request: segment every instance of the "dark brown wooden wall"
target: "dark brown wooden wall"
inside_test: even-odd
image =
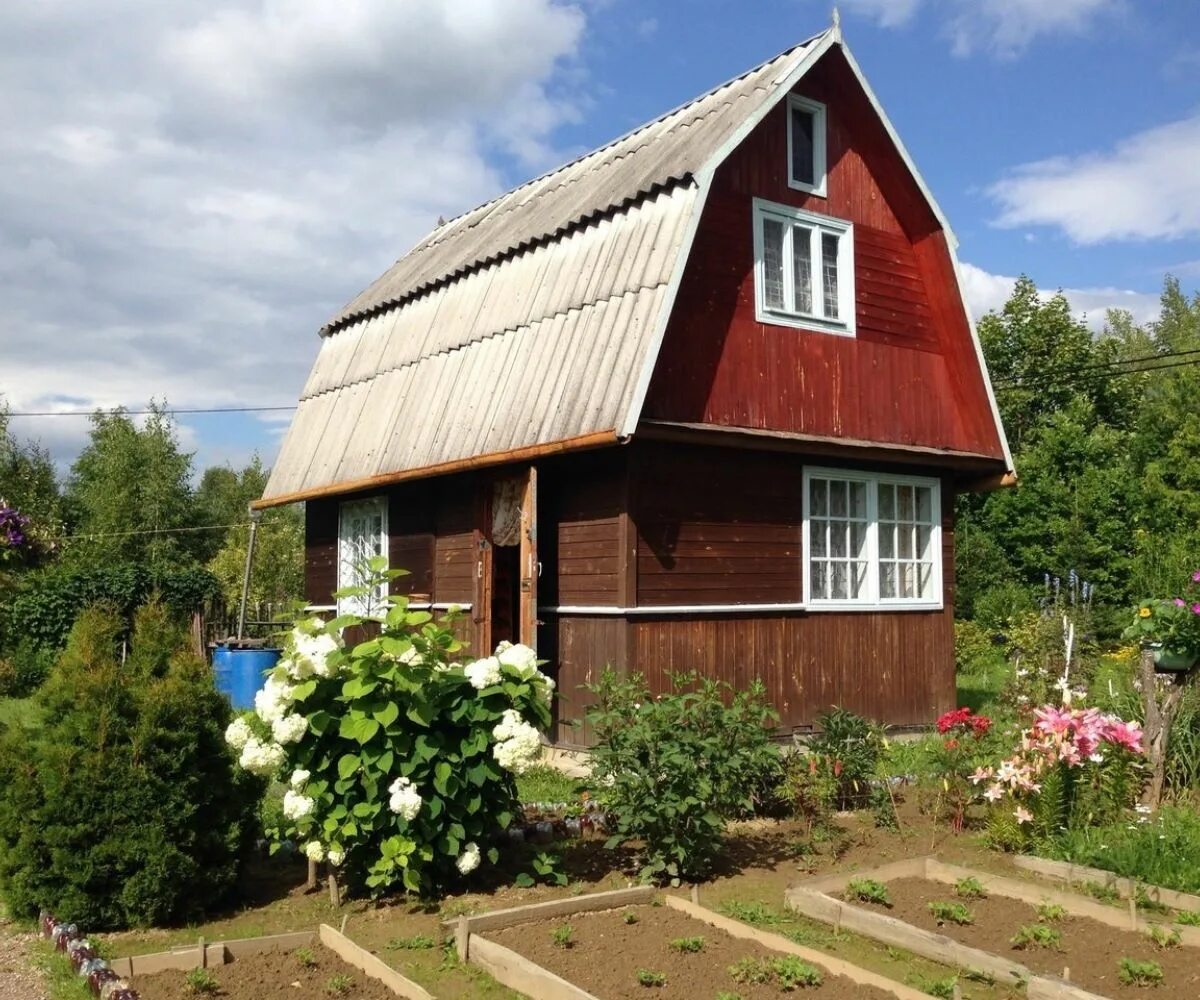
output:
[[[338,557],[339,501],[335,499],[309,500],[305,505],[305,565],[304,570],[305,598],[311,605],[331,605],[334,601],[333,594],[337,587]]]
[[[840,53],[834,50],[801,82],[796,91],[828,104],[828,198],[821,198],[788,188],[785,105],[775,108],[716,172],[643,412],[646,418],[774,430],[875,442],[936,447],[1003,457],[943,234]],[[852,221],[855,227],[856,336],[852,337],[758,323],[755,318],[752,213],[754,196]]]

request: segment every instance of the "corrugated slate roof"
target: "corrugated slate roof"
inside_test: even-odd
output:
[[[743,128],[782,95],[781,83],[837,33],[825,32],[610,144],[437,228],[325,326],[320,351],[263,497],[266,504],[362,488],[407,474],[436,474],[461,461],[604,437],[615,442],[645,388],[694,227],[700,188],[693,179],[730,148]]]

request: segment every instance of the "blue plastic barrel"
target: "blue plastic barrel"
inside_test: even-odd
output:
[[[217,688],[229,697],[233,708],[239,710],[253,708],[255,695],[263,687],[266,673],[275,666],[281,655],[281,650],[277,648],[259,648],[251,649],[237,648],[219,644],[213,651],[212,662]]]

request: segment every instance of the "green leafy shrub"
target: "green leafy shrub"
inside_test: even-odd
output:
[[[1178,930],[1161,925],[1155,924],[1148,928],[1146,935],[1156,948],[1163,950],[1179,947],[1181,943],[1181,935]]]
[[[637,980],[639,984],[645,987],[663,987],[666,983],[666,975],[655,971],[643,969],[639,969],[637,973]]]
[[[976,878],[972,876],[968,876],[958,880],[955,884],[955,893],[960,897],[966,899],[982,899],[987,898],[987,891],[981,882]]]
[[[929,912],[934,918],[939,926],[948,923],[964,926],[973,924],[974,920],[973,914],[963,903],[947,901],[931,901],[928,905]]]
[[[779,786],[779,793],[792,816],[804,823],[806,836],[829,825],[832,819],[838,792],[837,781],[834,776],[832,761],[812,753],[793,752],[785,755],[781,763],[782,780]]]
[[[771,969],[782,991],[790,992],[799,987],[816,987],[822,985],[823,977],[819,970],[814,966],[793,955],[789,955],[771,960]]]
[[[37,729],[0,736],[0,890],[13,913],[31,917],[43,906],[92,930],[197,920],[230,896],[238,877],[242,857],[255,834],[255,809],[261,783],[235,772],[221,733],[229,718],[228,702],[215,690],[208,666],[182,651],[188,642],[161,604],[150,604],[137,611],[129,659],[122,665],[117,646],[123,627],[119,615],[98,606],[85,610],[71,632],[68,646],[35,699],[46,721]]]
[[[1200,926],[1200,911],[1194,911],[1185,910],[1177,912],[1175,922],[1181,925],[1188,926]]]
[[[20,638],[14,647],[0,654],[0,697],[15,698],[28,697],[42,684],[53,665],[57,655],[54,650],[38,646],[27,638]]]
[[[730,965],[726,970],[734,981],[742,985],[763,984],[769,983],[772,978],[772,972],[769,960],[755,958],[747,956]]]
[[[872,783],[885,743],[885,728],[847,710],[836,707],[817,716],[818,732],[806,740],[811,753],[827,761],[835,783],[835,803],[840,810],[856,808],[869,801]]]
[[[884,883],[876,880],[863,878],[850,880],[847,886],[845,894],[847,898],[881,905],[890,908],[892,904],[887,887]]]
[[[554,929],[551,935],[553,946],[563,949],[568,949],[574,946],[574,929],[571,924],[565,923]]]
[[[753,807],[753,789],[761,787],[763,776],[777,769],[777,751],[770,739],[770,728],[777,717],[769,706],[764,686],[756,680],[744,691],[733,691],[728,685],[690,675],[673,675],[669,692],[653,697],[642,676],[623,677],[607,669],[597,684],[588,687],[596,700],[587,714],[597,741],[592,752],[593,793],[616,815],[616,829],[607,846],[615,847],[630,841],[642,841],[642,877],[673,881],[706,875],[722,846],[725,820]]]
[[[1154,986],[1159,984],[1165,979],[1161,966],[1155,961],[1138,961],[1124,956],[1118,963],[1120,981],[1125,985],[1144,986]]]
[[[376,895],[397,886],[426,895],[499,857],[492,840],[511,823],[517,806],[515,777],[541,757],[540,729],[548,727],[552,682],[539,671],[533,649],[502,643],[494,655],[464,665],[454,660],[463,647],[451,632],[452,615],[435,624],[429,611],[409,610],[407,597],[392,594],[369,616],[343,615],[326,624],[316,619],[301,620],[287,637],[283,657],[256,699],[256,717],[231,726],[226,738],[240,753],[240,766],[254,773],[283,780],[290,786],[281,804],[285,825],[270,832],[277,843],[286,837],[303,843],[306,856],[327,862]],[[374,557],[365,586],[341,592],[369,601],[389,576],[382,557]],[[369,622],[379,628],[376,636],[351,647],[343,646],[341,632]]]
[[[560,855],[547,852],[539,852],[531,861],[532,872],[521,872],[515,877],[514,882],[517,886],[526,888],[531,887],[539,882],[550,885],[566,886],[569,882],[569,877],[562,868],[562,859]]]
[[[219,984],[215,977],[205,968],[196,968],[187,972],[184,978],[187,986],[192,993],[199,995],[211,995],[217,993],[219,989]]]
[[[1066,910],[1062,905],[1049,902],[1042,902],[1035,907],[1040,921],[1049,922],[1057,922],[1066,918]]]
[[[697,953],[703,950],[705,942],[704,936],[693,936],[674,939],[669,943],[669,947],[673,950],[683,953]]]
[[[142,564],[108,564],[98,563],[85,566],[55,566],[30,575],[0,617],[0,645],[11,649],[21,638],[34,647],[56,650],[62,648],[72,627],[83,609],[97,603],[104,603],[125,627],[131,625],[135,611],[153,597],[181,622],[198,607],[217,595],[219,586],[212,574],[197,568],[152,572]]]

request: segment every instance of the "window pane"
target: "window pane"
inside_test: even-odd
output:
[[[810,580],[811,597],[818,599],[828,598],[828,585],[827,562],[813,562],[811,565]]]
[[[867,515],[867,507],[866,503],[867,489],[867,484],[862,482],[852,482],[850,485],[850,513],[853,518],[866,519]]]
[[[828,511],[827,499],[828,481],[821,479],[811,479],[810,484],[810,514],[814,516],[825,516]]]
[[[913,540],[912,535],[913,529],[907,525],[898,525],[897,530],[898,552],[899,557],[907,559],[913,558]]]
[[[835,599],[844,599],[848,597],[849,591],[847,565],[843,562],[835,562],[830,564],[830,598]]]
[[[767,308],[784,309],[783,274],[783,225],[780,221],[768,218],[763,220],[763,303]]]
[[[899,597],[910,598],[915,596],[915,591],[914,568],[912,564],[898,564],[899,582]]]
[[[923,563],[918,566],[919,578],[919,596],[926,599],[932,599],[934,595],[932,593],[932,566],[927,563]]]
[[[793,273],[795,298],[794,311],[811,314],[813,310],[812,285],[811,241],[812,230],[796,225],[792,230]]]
[[[911,521],[913,518],[913,490],[911,486],[905,485],[901,485],[897,487],[898,515],[898,520],[904,520]]]
[[[922,522],[928,524],[932,522],[932,489],[928,487],[916,487],[915,490],[917,502],[917,519]]]
[[[917,546],[916,553],[917,557],[926,560],[930,560],[933,556],[931,549],[932,528],[928,526],[919,526],[917,529]]]
[[[851,597],[856,599],[865,597],[866,583],[866,578],[868,565],[865,561],[851,562]]]
[[[879,540],[879,553],[881,558],[893,558],[895,554],[895,526],[891,523],[880,522],[878,534]]]
[[[791,108],[792,180],[811,186],[815,183],[814,156],[814,143],[815,117],[812,112],[799,108]]]
[[[843,558],[847,556],[846,537],[847,525],[843,522],[834,522],[830,524],[830,554],[835,557],[841,557]]]
[[[828,555],[827,536],[827,531],[828,527],[827,522],[819,521],[811,522],[811,555],[814,557],[822,557]]]
[[[824,232],[821,237],[822,245],[822,268],[825,317],[833,319],[839,318],[838,277],[838,237]]]
[[[878,488],[878,512],[881,520],[890,520],[894,519],[895,513],[895,489],[893,485],[889,484],[880,484]]]
[[[856,558],[864,558],[866,555],[866,541],[867,525],[864,523],[852,522],[850,525],[850,555]]]
[[[881,563],[880,570],[880,596],[883,598],[894,598],[896,595],[896,578],[895,565],[889,562]]]
[[[830,508],[831,516],[843,518],[847,515],[847,482],[830,480]]]

